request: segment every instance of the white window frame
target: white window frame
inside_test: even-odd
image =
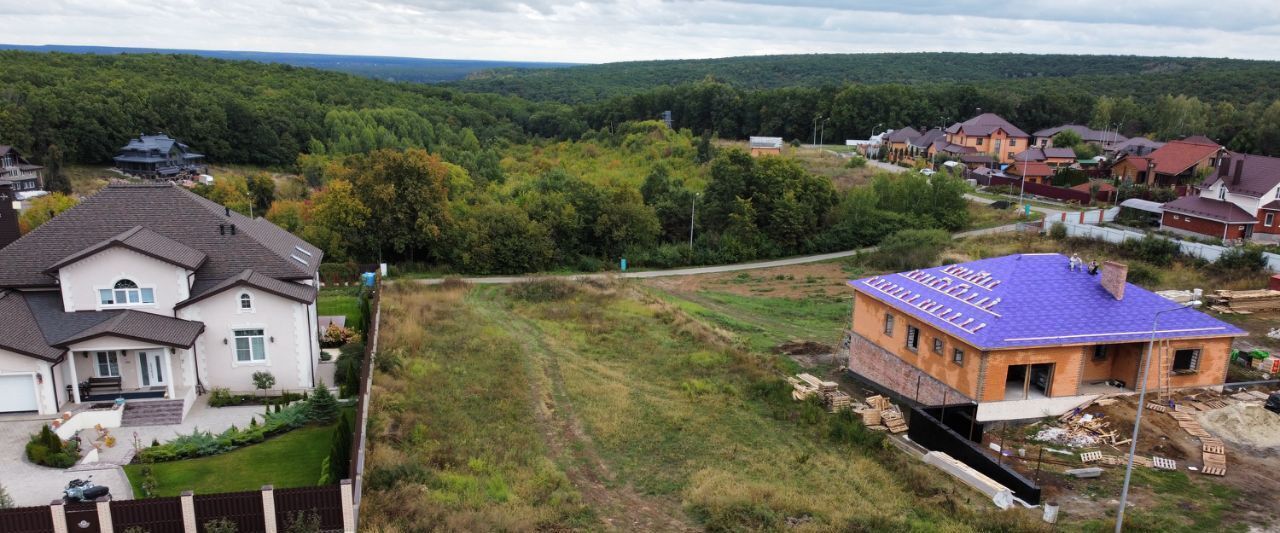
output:
[[[256,313],[256,297],[251,293],[247,291],[243,291],[238,293],[235,299],[235,304],[237,313]],[[248,298],[249,307],[244,307],[243,304],[246,297]]]
[[[266,327],[262,325],[244,325],[242,326],[234,326],[231,332],[229,345],[230,347],[232,367],[246,366],[270,366],[270,359],[268,347],[270,337],[266,332]],[[239,360],[239,346],[238,339],[245,338],[249,339],[250,360]],[[253,359],[252,348],[252,338],[260,337],[262,340],[262,359]],[[260,331],[259,335],[240,336],[239,332]]]
[[[1228,192],[1226,187],[1220,187],[1219,190],[1218,199],[1221,200],[1225,200],[1225,197],[1227,193]]]
[[[150,307],[157,307],[156,300],[157,286],[153,284],[144,285],[133,280],[137,278],[130,276],[122,276],[115,279],[107,286],[94,286],[96,306],[97,310],[108,309]],[[115,286],[122,281],[131,281],[137,288],[119,289]],[[126,302],[120,303],[115,300],[116,291],[126,291]],[[104,303],[102,297],[103,291],[110,291],[112,296],[112,304]],[[129,303],[127,299],[130,292],[137,294],[139,300],[135,303]],[[151,302],[143,302],[143,290],[151,292]]]
[[[1268,227],[1272,227],[1274,225],[1275,213],[1267,212],[1264,216],[1264,226]]]
[[[94,377],[121,377],[120,370],[120,355],[118,351],[114,350],[98,350],[93,352],[93,356],[92,360]],[[101,366],[104,361],[100,361],[99,357],[105,355],[114,357],[115,375],[104,375],[101,371]],[[109,368],[113,366],[111,360],[105,361]]]

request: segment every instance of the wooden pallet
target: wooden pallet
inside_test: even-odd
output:
[[[1093,462],[1098,461],[1103,458],[1103,453],[1100,451],[1093,451],[1091,452],[1085,452],[1080,454],[1080,458],[1083,463],[1089,463]]]
[[[1202,474],[1218,476],[1225,476],[1226,472],[1225,467],[1221,468],[1217,467],[1205,467],[1200,470]]]
[[[1194,407],[1200,411],[1208,411],[1212,409],[1208,404],[1196,401],[1190,401],[1190,405]]]
[[[1151,460],[1154,468],[1164,470],[1176,470],[1177,466],[1176,461],[1167,458],[1159,457],[1153,457]]]
[[[1163,413],[1169,413],[1170,409],[1166,406],[1155,403],[1149,402],[1146,406],[1147,409]]]
[[[1224,444],[1220,438],[1214,437],[1201,437],[1200,440],[1204,446],[1215,446],[1220,448],[1224,446]]]
[[[884,423],[888,428],[890,432],[895,434],[907,431],[908,427],[901,414],[894,410],[889,409],[882,412],[882,418]]]
[[[1190,421],[1195,419],[1191,414],[1183,412],[1178,412],[1168,412],[1169,415],[1176,420],[1180,421]]]

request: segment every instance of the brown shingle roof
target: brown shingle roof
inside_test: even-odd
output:
[[[910,141],[910,144],[922,148],[927,148],[936,141],[945,137],[945,132],[939,128],[933,128]]]
[[[114,316],[80,332],[55,342],[56,345],[65,346],[99,337],[110,336],[155,343],[176,348],[190,348],[204,329],[204,324],[136,310],[124,310],[114,312]]]
[[[252,270],[248,269],[235,276],[227,279],[218,284],[208,288],[197,295],[176,304],[174,308],[181,308],[235,287],[242,286],[252,287],[289,299],[303,303],[309,303],[314,302],[318,292],[316,287],[288,281],[283,281],[262,275]]]
[[[55,361],[60,358],[64,350],[52,347],[43,334],[31,310],[22,294],[16,291],[0,291],[0,317],[4,322],[4,326],[0,328],[0,348],[49,361]]]
[[[287,280],[312,278],[322,258],[322,251],[262,219],[251,219],[233,211],[228,214],[222,206],[179,187],[163,183],[113,184],[29,233],[0,251],[0,287],[52,287],[57,282],[44,270],[62,259],[140,226],[158,235],[206,255],[207,259],[198,267],[192,293],[196,295],[248,269],[269,277]],[[234,235],[230,230],[232,223],[238,228]]]
[[[135,226],[128,230],[68,256],[47,268],[48,273],[112,247],[118,246],[194,271],[208,258],[206,254],[140,226]]]
[[[1194,196],[1187,196],[1164,204],[1163,209],[1167,212],[1174,212],[1227,223],[1251,223],[1256,222],[1256,218],[1233,203],[1224,201]]]
[[[1033,161],[1027,162],[1018,161],[1009,167],[1007,172],[1018,176],[1035,177],[1044,177],[1051,176],[1055,173],[1048,165],[1042,162]]]
[[[1230,153],[1230,159],[1223,158],[1218,169],[1227,171],[1224,176],[1219,172],[1215,172],[1206,177],[1201,186],[1208,187],[1220,179],[1224,180],[1229,191],[1236,194],[1240,194],[1258,198],[1268,195],[1280,184],[1280,158],[1246,154]],[[1236,165],[1243,161],[1239,183],[1235,182]]]
[[[991,113],[983,113],[964,122],[955,124],[947,129],[947,133],[958,133],[962,132],[967,135],[984,136],[989,135],[997,130],[1002,130],[1012,137],[1030,138],[1030,136],[998,115]]]
[[[894,131],[885,138],[886,142],[897,142],[902,143],[909,142],[919,137],[922,134],[917,130],[908,126]]]

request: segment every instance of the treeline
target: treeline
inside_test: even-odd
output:
[[[1227,59],[1041,54],[928,53],[825,54],[756,56],[690,60],[622,62],[557,69],[496,69],[472,73],[468,79],[450,84],[469,91],[508,94],[534,100],[552,100],[576,104],[645,93],[657,88],[714,79],[747,91],[790,87],[837,88],[848,84],[973,85],[1000,88],[1024,94],[1037,92],[1047,85],[1066,86],[1092,94],[1148,98],[1163,94],[1182,94],[1233,101],[1252,100],[1267,95],[1274,100],[1280,76],[1280,62]]]
[[[357,153],[380,148],[421,148],[441,152],[465,152],[479,158],[481,152],[525,141],[531,118],[564,112],[565,106],[548,103],[535,104],[518,98],[466,93],[429,85],[382,82],[339,73],[274,64],[223,60],[184,55],[91,55],[0,51],[0,76],[6,81],[0,95],[0,143],[13,145],[46,165],[51,157],[79,163],[106,164],[123,144],[143,132],[164,131],[186,142],[213,162],[284,166],[293,165],[299,153]],[[579,132],[586,128],[568,121]]]
[[[604,270],[626,257],[631,265],[657,267],[742,261],[760,258],[843,250],[872,244],[903,228],[960,230],[968,224],[963,181],[941,175],[928,179],[917,174],[876,178],[871,187],[837,194],[830,181],[808,173],[791,158],[753,158],[737,148],[714,153],[708,142],[666,129],[660,122],[626,123],[582,143],[607,156],[626,151],[645,158],[653,139],[680,138],[663,146],[686,146],[653,163],[642,184],[611,179],[589,180],[564,170],[574,165],[560,165],[501,184],[477,178],[464,168],[423,149],[376,150],[366,154],[325,156],[319,168],[321,187],[313,193],[301,184],[277,185],[264,175],[222,179],[197,191],[242,212],[266,213],[268,219],[324,249],[327,261],[380,261],[473,274],[524,273],[555,269]],[[705,187],[694,187],[688,176],[675,175],[673,170],[691,167],[705,168]],[[693,247],[688,242],[693,223]]]
[[[827,143],[842,144],[845,139],[866,139],[873,131],[910,126],[926,129],[965,120],[981,111],[997,113],[1029,133],[1065,123],[1087,124],[1098,129],[1113,129],[1119,124],[1121,133],[1130,136],[1145,135],[1161,141],[1192,135],[1206,135],[1237,151],[1280,156],[1280,102],[1268,89],[1268,96],[1240,103],[1224,100],[1203,100],[1194,96],[1165,94],[1148,98],[1096,96],[1066,81],[1043,84],[1028,94],[1002,88],[967,85],[850,85],[840,89],[793,87],[757,91],[743,90],[716,81],[701,81],[580,106],[561,120],[579,117],[591,128],[605,128],[623,121],[651,118],[671,109],[675,127],[713,131],[725,138],[743,138],[753,135],[772,135],[809,144],[819,127]]]

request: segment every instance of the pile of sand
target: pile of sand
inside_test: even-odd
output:
[[[1196,417],[1200,424],[1210,433],[1226,441],[1258,448],[1280,447],[1280,415],[1266,410],[1259,404],[1251,404],[1237,403],[1224,408],[1201,413]]]

